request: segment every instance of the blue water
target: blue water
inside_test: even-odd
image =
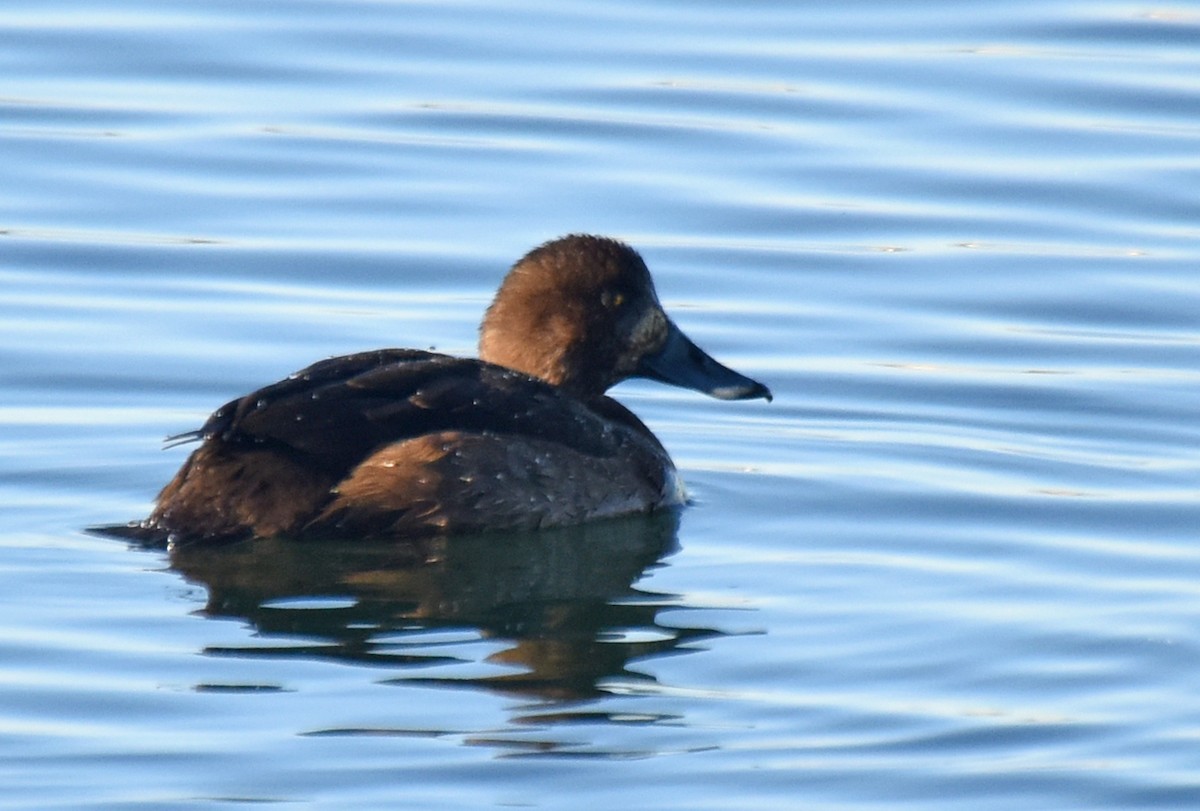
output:
[[[304,808],[1122,809],[1200,806],[1200,193],[1200,3],[750,4],[729,2],[461,3],[104,0],[50,3],[14,1],[0,16],[0,724],[0,809],[232,808],[275,802]],[[618,235],[643,251],[668,311],[712,355],[773,387],[774,403],[725,403],[639,381],[616,389],[671,450],[695,502],[678,520],[632,521],[496,542],[446,542],[418,557],[389,546],[310,547],[273,543],[171,555],[84,533],[84,527],[142,517],[187,450],[161,450],[161,437],[195,428],[218,404],[325,356],[385,345],[473,354],[478,320],[506,267],[533,244],[573,230]]]

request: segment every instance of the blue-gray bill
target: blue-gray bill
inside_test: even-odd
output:
[[[667,338],[659,351],[642,359],[638,369],[639,376],[698,391],[723,400],[740,400],[762,398],[771,401],[772,395],[768,387],[723,365],[711,357],[694,343],[672,322],[668,322],[669,330]]]

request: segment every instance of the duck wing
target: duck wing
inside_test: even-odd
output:
[[[407,349],[385,349],[328,359],[309,366],[283,380],[236,399],[216,411],[197,432],[183,436],[231,446],[267,446],[295,454],[335,476],[343,475],[376,449],[390,443],[438,431],[480,432],[554,438],[592,455],[606,456],[614,451],[611,423],[584,403],[528,375],[481,361]]]

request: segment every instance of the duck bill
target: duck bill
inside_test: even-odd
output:
[[[663,346],[656,352],[643,358],[639,364],[637,375],[684,388],[696,390],[722,400],[739,400],[761,398],[771,401],[772,397],[770,390],[764,385],[722,365],[697,346],[672,322],[667,320],[668,334]]]

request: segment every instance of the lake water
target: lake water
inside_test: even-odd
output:
[[[516,2],[9,0],[0,11],[0,608],[0,809],[350,808],[727,809],[1125,809],[1200,807],[1200,3],[954,3]],[[718,358],[773,387],[775,402],[726,403],[640,381],[615,390],[670,449],[696,502],[681,514],[539,535],[444,542],[418,555],[395,546],[258,544],[169,554],[87,534],[84,527],[141,517],[188,449],[161,450],[161,437],[195,428],[221,403],[322,357],[386,345],[473,354],[477,321],[507,266],[535,243],[575,230],[617,235],[641,249],[675,320]]]

